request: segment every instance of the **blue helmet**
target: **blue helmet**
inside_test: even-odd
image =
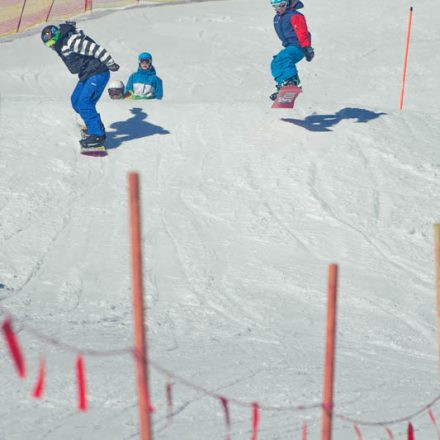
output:
[[[279,6],[281,4],[287,3],[286,4],[289,2],[286,0],[270,0],[272,6]]]
[[[150,53],[146,52],[141,52],[143,53],[139,54],[138,59],[139,63],[142,60],[150,60],[151,63],[152,61],[152,55]]]

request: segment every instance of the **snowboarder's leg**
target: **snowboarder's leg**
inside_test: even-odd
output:
[[[110,72],[105,72],[93,76],[84,81],[82,89],[78,99],[75,103],[78,112],[84,121],[87,127],[87,131],[90,136],[105,136],[105,130],[99,114],[96,110],[96,104],[101,96],[110,77]],[[72,106],[73,104],[73,98],[72,100]]]
[[[271,63],[271,72],[273,77],[277,84],[281,84],[288,80],[290,80],[297,77],[298,73],[296,65],[304,56],[304,52],[301,48],[294,46],[288,46],[279,52],[273,59]]]
[[[83,90],[84,84],[84,82],[78,82],[71,96],[71,103],[72,107],[75,111],[75,112],[79,114],[80,112],[79,113],[78,103]]]

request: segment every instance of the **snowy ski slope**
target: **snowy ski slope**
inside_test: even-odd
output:
[[[421,2],[373,0],[369,2],[306,0],[304,10],[312,33],[316,56],[312,63],[301,62],[299,68],[304,90],[292,111],[271,111],[268,97],[274,90],[269,70],[270,59],[281,48],[272,28],[272,11],[267,1],[230,0],[128,9],[80,17],[77,24],[110,52],[122,69],[111,77],[125,81],[136,66],[137,53],[148,50],[165,88],[162,102],[116,102],[103,95],[98,107],[108,131],[109,157],[102,159],[79,156],[78,127],[68,98],[76,82],[56,55],[42,45],[38,30],[0,40],[0,308],[18,318],[14,323],[26,356],[28,375],[25,381],[18,379],[4,344],[0,344],[0,440],[122,440],[138,438],[134,367],[130,355],[86,356],[89,411],[77,413],[74,363],[78,351],[51,345],[21,328],[28,327],[79,349],[110,350],[132,346],[128,223],[127,172],[134,170],[141,175],[145,283],[150,358],[174,374],[215,394],[268,406],[294,406],[320,403],[322,389],[327,265],[335,261],[340,267],[339,312],[335,397],[337,414],[372,422],[396,419],[415,412],[438,395],[433,238],[433,223],[440,222],[439,76],[440,4],[434,0]],[[217,440],[226,437],[220,402],[175,380],[173,424],[166,426],[166,376],[152,368],[150,380],[156,412],[153,417],[155,440]],[[259,440],[300,438],[301,424],[307,420],[311,440],[320,437],[320,410],[301,412],[261,411]],[[414,12],[404,111],[398,109],[408,11],[413,4]],[[233,440],[251,437],[251,408],[230,405]],[[43,400],[30,399],[40,356],[46,356],[47,374]],[[437,438],[426,411],[413,420],[417,440]],[[356,439],[352,424],[336,418],[334,439]],[[384,428],[360,426],[365,439],[388,439]],[[397,438],[404,438],[405,422],[390,426]]]

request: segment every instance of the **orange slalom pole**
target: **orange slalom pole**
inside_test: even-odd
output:
[[[403,108],[404,93],[406,78],[407,65],[408,61],[408,57],[410,38],[412,22],[413,8],[411,5],[410,9],[408,26],[406,44],[404,60],[404,65],[402,78],[402,82],[400,98],[400,110],[404,109]]]
[[[439,365],[440,368],[440,224],[434,224],[434,242],[435,256],[436,278],[436,293],[437,315],[437,335],[438,343]]]
[[[139,188],[139,175],[135,172],[129,172],[129,179],[130,220],[131,238],[132,281],[134,324],[135,355],[140,427],[140,440],[152,440],[151,419],[150,414],[148,378],[148,365],[145,322],[144,321],[143,283],[142,266],[141,237],[140,207]]]
[[[322,440],[331,440],[332,436],[333,406],[334,374],[335,365],[336,329],[337,290],[338,266],[330,263],[328,271],[328,298],[327,313],[326,336],[326,342],[325,365],[324,378],[323,401],[322,424]]]

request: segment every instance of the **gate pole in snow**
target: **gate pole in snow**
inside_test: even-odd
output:
[[[16,33],[18,33],[21,25],[22,19],[24,12],[26,4],[26,1],[28,0],[24,0],[23,3],[23,4],[21,12],[18,23],[16,31]]]
[[[53,7],[55,2],[55,0],[52,0],[52,1],[47,14],[46,19],[45,21],[47,22],[49,18]]]
[[[149,393],[148,384],[148,365],[146,335],[146,330],[144,320],[143,283],[142,268],[141,235],[139,188],[139,175],[135,172],[129,172],[129,185],[130,217],[132,274],[133,309],[134,317],[135,360],[136,365],[138,400],[139,406],[140,440],[152,440]]]
[[[404,61],[404,66],[403,71],[402,82],[400,98],[400,110],[404,109],[403,108],[404,91],[406,78],[406,74],[408,58],[409,45],[410,41],[411,27],[412,21],[413,7],[410,7],[410,9],[408,27],[407,35],[405,52]]]
[[[436,292],[437,314],[437,335],[438,341],[439,363],[439,369],[440,367],[440,224],[434,224],[434,241],[435,255],[436,277]]]
[[[326,336],[325,370],[324,375],[323,405],[322,420],[322,440],[331,440],[332,436],[333,406],[334,375],[335,363],[335,353],[336,323],[337,289],[338,267],[336,264],[330,264],[328,271],[328,298],[327,313]]]

